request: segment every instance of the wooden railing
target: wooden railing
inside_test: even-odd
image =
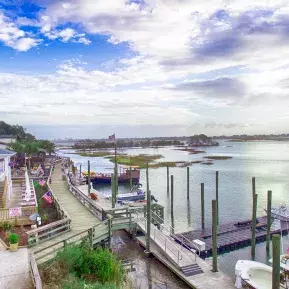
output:
[[[5,177],[4,182],[3,192],[2,199],[2,208],[5,208],[6,204],[6,198],[8,190],[8,182],[7,177]]]
[[[20,218],[18,219],[25,218],[29,218],[30,215],[34,213],[37,213],[37,207],[35,206],[29,206],[25,207],[22,207],[21,210],[22,216],[17,218]],[[15,219],[15,217],[10,217],[9,212],[9,208],[3,208],[5,209],[0,209],[0,220],[8,220]]]
[[[80,190],[72,184],[70,178],[68,174],[65,174],[67,182],[67,186],[69,191],[86,207],[87,207],[92,214],[98,218],[98,219],[103,220],[105,219],[105,213],[103,209],[99,206],[96,204],[87,196]]]
[[[30,254],[29,258],[31,271],[33,279],[34,287],[37,289],[42,289],[42,283],[38,269],[35,258],[34,259],[34,254]]]
[[[60,235],[69,231],[70,229],[70,218],[67,218],[60,220],[47,225],[42,226],[32,230],[25,232],[28,236],[28,246],[30,247],[56,237]]]

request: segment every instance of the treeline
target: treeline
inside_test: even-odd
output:
[[[239,135],[225,136],[226,135],[219,136],[215,136],[212,138],[219,139],[232,139],[249,140],[267,140],[279,138],[288,138],[289,136],[289,134],[268,134],[270,135],[262,134],[257,134],[253,135],[241,134],[243,135]]]
[[[0,135],[10,135],[14,136],[17,140],[35,140],[35,138],[32,134],[28,133],[26,133],[26,129],[22,126],[18,125],[10,125],[4,122],[5,121],[0,121]]]
[[[145,139],[147,140],[140,141],[136,141],[130,140],[126,141],[122,140],[117,140],[116,144],[118,148],[133,147],[151,147],[172,146],[180,146],[184,145],[184,143],[180,141],[176,140],[155,140]],[[85,140],[79,141],[74,144],[73,148],[78,149],[99,149],[110,148],[114,148],[115,145],[114,142],[108,141],[95,141],[87,139],[88,140]]]

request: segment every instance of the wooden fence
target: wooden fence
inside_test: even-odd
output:
[[[21,207],[21,217],[16,217],[18,218],[12,217],[9,214],[9,208],[4,208],[0,209],[0,221],[12,221],[16,219],[18,220],[27,219],[29,220],[29,216],[34,213],[37,213],[38,210],[36,206],[29,206],[25,207]]]
[[[34,254],[30,254],[29,258],[30,264],[31,273],[33,278],[34,287],[37,289],[42,289],[42,283],[38,269],[35,258],[34,259]]]

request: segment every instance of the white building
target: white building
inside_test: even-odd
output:
[[[0,148],[0,184],[4,182],[7,177],[8,187],[6,199],[10,199],[11,194],[12,190],[11,170],[11,169],[9,165],[10,161],[10,159],[14,154],[15,156],[15,152],[3,149]]]

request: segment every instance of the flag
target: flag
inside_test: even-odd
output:
[[[53,203],[52,194],[49,190],[48,192],[46,192],[43,196],[44,199],[50,204],[52,204]]]
[[[108,139],[111,140],[115,141],[115,134],[111,135],[110,135]]]
[[[46,181],[42,179],[38,181],[39,185],[43,187],[46,183]]]

